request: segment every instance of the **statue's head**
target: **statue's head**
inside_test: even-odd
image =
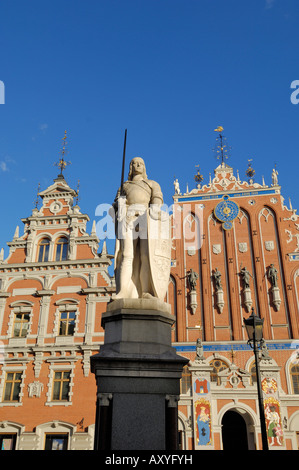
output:
[[[145,165],[144,160],[140,157],[136,157],[131,160],[129,169],[128,180],[131,181],[134,175],[138,174],[142,174],[143,179],[147,179],[147,177]]]

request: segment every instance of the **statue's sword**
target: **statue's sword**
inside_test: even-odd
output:
[[[125,164],[126,145],[127,133],[127,129],[125,129],[124,143],[123,154],[122,168],[121,181],[121,188],[120,195],[124,194],[123,193],[124,174]]]

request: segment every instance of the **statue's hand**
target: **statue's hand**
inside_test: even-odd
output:
[[[150,217],[155,220],[160,220],[161,218],[161,213],[159,205],[153,204],[151,206],[150,204],[150,209],[149,214],[150,212]]]

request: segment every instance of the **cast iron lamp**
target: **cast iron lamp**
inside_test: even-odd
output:
[[[260,417],[261,426],[262,442],[263,450],[269,450],[268,445],[268,441],[266,427],[264,408],[262,396],[261,380],[259,363],[258,350],[260,346],[261,341],[263,337],[263,327],[264,319],[262,319],[256,315],[253,307],[252,309],[250,317],[246,319],[244,317],[244,323],[247,331],[248,337],[248,344],[253,348],[255,357],[256,373],[257,381],[258,397]]]

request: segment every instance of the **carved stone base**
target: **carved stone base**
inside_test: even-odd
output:
[[[250,312],[252,305],[251,291],[249,287],[245,288],[244,287],[243,294],[243,298],[244,304],[246,308],[247,312]]]
[[[221,313],[222,313],[224,306],[225,302],[224,301],[224,293],[222,289],[218,289],[216,292],[216,303],[218,308],[220,312]]]
[[[278,311],[280,308],[281,301],[279,288],[277,287],[273,287],[271,288],[272,296],[272,301],[275,306],[276,310]]]
[[[195,314],[197,306],[197,292],[195,290],[191,290],[190,293],[190,307],[193,315],[194,314]]]
[[[98,394],[95,431],[95,450],[176,450],[178,445],[177,438],[177,404],[180,393],[180,380],[183,367],[190,361],[178,355],[171,345],[171,327],[176,320],[170,313],[170,306],[156,299],[119,299],[110,303],[102,318],[102,325],[105,330],[105,341],[98,354],[91,357],[91,369],[96,378]]]

